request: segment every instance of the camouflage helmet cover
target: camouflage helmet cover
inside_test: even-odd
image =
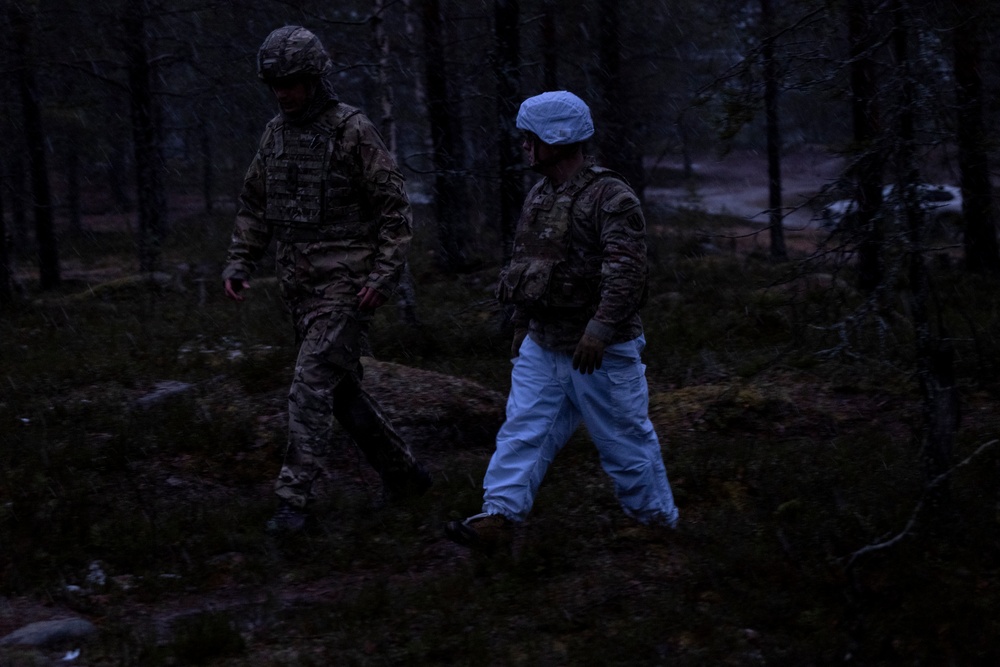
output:
[[[546,92],[524,100],[519,109],[516,120],[516,128],[534,133],[542,141],[551,145],[563,145],[581,142],[593,136],[594,128],[590,110],[586,103],[573,93],[563,90]]]
[[[332,67],[330,57],[317,36],[302,26],[286,26],[274,30],[264,41],[257,54],[257,64],[258,78],[265,83],[300,74],[320,77],[329,73]]]

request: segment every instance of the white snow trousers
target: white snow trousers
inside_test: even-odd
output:
[[[648,388],[641,353],[645,345],[644,337],[606,347],[601,368],[589,376],[573,370],[571,355],[548,350],[533,342],[529,335],[522,343],[518,357],[513,359],[512,384],[506,407],[506,420],[498,432],[495,450],[484,479],[484,513],[501,514],[515,521],[523,521],[531,510],[539,487],[551,463],[582,421],[598,451],[602,467],[613,480],[616,495],[626,514],[645,524],[677,525],[678,515],[663,460],[658,437],[648,416]]]

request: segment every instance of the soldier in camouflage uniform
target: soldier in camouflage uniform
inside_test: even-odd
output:
[[[289,429],[287,453],[275,486],[281,505],[268,527],[274,532],[296,531],[306,527],[312,487],[330,444],[335,417],[381,477],[388,498],[425,492],[431,480],[387,421],[374,400],[362,389],[360,356],[367,350],[367,331],[374,310],[387,300],[399,282],[411,236],[411,212],[402,176],[375,127],[358,109],[339,102],[329,82],[333,62],[317,37],[303,27],[287,26],[270,33],[257,56],[258,77],[274,91],[281,112],[266,125],[257,153],[247,171],[223,277],[226,296],[242,302],[249,279],[273,238],[276,242],[276,268],[282,297],[292,316],[299,346],[288,402]]]
[[[639,312],[646,290],[646,233],[644,217],[638,197],[622,177],[584,156],[582,143],[594,134],[589,108],[580,98],[566,91],[554,91],[524,100],[519,110],[516,126],[527,134],[523,146],[533,169],[543,176],[526,197],[516,232],[512,259],[502,271],[496,294],[501,303],[512,307],[515,335],[512,347],[513,369],[506,413],[485,478],[482,513],[446,525],[446,534],[458,543],[487,552],[509,546],[513,524],[525,520],[549,465],[582,421],[586,426],[625,513],[642,523],[673,528],[679,520],[656,432],[648,417],[648,389],[640,356],[645,344]]]

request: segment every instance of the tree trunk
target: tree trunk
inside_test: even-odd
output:
[[[600,24],[598,45],[599,65],[598,69],[602,101],[601,126],[597,128],[603,165],[616,171],[626,178],[642,200],[646,181],[642,160],[642,154],[635,144],[632,118],[627,98],[629,93],[622,86],[620,15],[621,11],[619,0],[599,0],[599,18]]]
[[[788,259],[783,228],[781,161],[781,144],[778,103],[779,93],[779,76],[775,53],[774,22],[772,0],[761,0],[761,18],[765,34],[762,52],[764,71],[765,93],[764,97],[768,170],[769,202],[770,255],[773,261],[783,262]]]
[[[521,206],[525,195],[518,131],[515,124],[520,95],[519,16],[519,0],[495,0],[494,5],[496,42],[495,71],[497,90],[497,111],[499,128],[497,149],[499,158],[500,196],[500,233],[503,252],[503,263],[507,263],[512,256],[514,236]]]
[[[22,255],[30,244],[30,236],[28,232],[28,222],[26,208],[26,196],[25,171],[22,156],[15,154],[8,156],[9,163],[5,167],[5,175],[8,185],[10,217],[11,226],[9,235],[12,252],[12,263],[16,254]]]
[[[428,113],[433,144],[434,182],[434,200],[441,254],[440,265],[443,272],[454,273],[466,270],[470,265],[463,228],[467,220],[468,207],[461,175],[463,168],[462,136],[458,101],[450,94],[447,63],[443,38],[443,20],[439,0],[421,0],[426,62],[425,76]]]
[[[46,140],[37,93],[33,65],[31,61],[29,40],[30,28],[28,17],[14,4],[10,8],[17,62],[17,80],[23,111],[24,135],[27,146],[39,269],[39,285],[41,290],[56,289],[61,283],[61,278],[50,186],[46,160]]]
[[[380,131],[394,160],[398,161],[398,151],[393,90],[389,78],[392,51],[388,35],[385,29],[385,0],[374,0],[372,24],[374,44],[378,60],[377,76],[381,108]],[[408,260],[404,264],[397,295],[397,304],[400,315],[406,323],[412,326],[420,325],[416,309],[416,292]]]
[[[124,143],[117,139],[112,143],[107,170],[107,187],[114,203],[116,212],[124,212],[131,211],[134,205],[127,187],[127,181],[123,176],[131,170],[127,148]]]
[[[683,175],[685,180],[689,181],[694,178],[694,162],[692,154],[688,126],[683,111],[678,115],[677,124],[677,130],[683,166]]]
[[[946,339],[938,338],[929,342],[934,345],[921,351],[919,366],[923,403],[925,431],[922,446],[925,469],[925,479],[929,483],[951,468],[953,447],[960,426],[960,402],[954,374],[954,349]],[[947,508],[950,498],[948,479],[929,490],[930,508],[938,510]]]
[[[127,61],[128,80],[135,158],[139,225],[137,242],[139,253],[140,270],[144,272],[154,272],[158,266],[160,255],[160,244],[166,229],[166,201],[162,182],[163,162],[158,139],[158,130],[153,97],[152,74],[147,54],[146,39],[146,16],[147,6],[145,0],[127,0],[122,21],[124,38],[124,49]]]
[[[983,66],[979,28],[982,18],[977,10],[981,7],[978,0],[955,0],[959,13],[959,21],[953,33],[954,45],[954,72],[956,84],[958,161],[963,201],[963,215],[965,223],[964,246],[965,263],[967,270],[980,273],[997,273],[1000,269],[1000,262],[989,168],[988,148],[991,143],[983,115],[984,101],[982,70]]]
[[[385,15],[386,10],[384,0],[373,0],[373,12],[372,19],[373,39],[377,57],[377,77],[381,115],[379,127],[385,142],[392,156],[396,159],[398,149],[396,127],[394,112],[394,100],[392,87],[389,80],[389,73],[391,65],[391,48],[389,38],[385,28]]]
[[[202,186],[203,208],[205,213],[209,214],[213,212],[214,208],[213,194],[214,190],[214,161],[212,136],[206,119],[200,117],[198,127],[198,137],[200,148],[200,155],[202,162]]]
[[[13,291],[9,244],[9,237],[7,231],[5,209],[5,184],[4,165],[0,165],[0,311],[5,311],[13,302]]]
[[[945,331],[934,334],[928,308],[932,297],[931,277],[925,261],[923,249],[926,232],[926,217],[913,187],[921,180],[915,159],[916,125],[915,111],[918,107],[909,52],[909,31],[905,4],[900,0],[893,0],[894,31],[892,41],[895,59],[895,70],[902,79],[898,135],[897,173],[901,175],[902,196],[908,236],[908,273],[911,292],[911,317],[916,336],[916,360],[923,398],[923,412],[920,431],[920,445],[925,464],[925,473],[928,484],[950,468],[954,441],[958,427],[958,396],[955,384],[953,353]],[[946,481],[931,490],[931,506],[942,507],[948,502],[948,486]]]
[[[541,33],[541,42],[543,65],[543,84],[546,91],[559,90],[558,59],[559,53],[555,3],[551,0],[545,0],[542,10]]]
[[[856,148],[859,152],[852,175],[855,183],[858,206],[856,223],[862,238],[858,251],[859,259],[859,287],[870,292],[882,282],[882,256],[883,224],[881,219],[883,158],[874,144],[880,129],[875,64],[869,52],[872,42],[869,8],[865,0],[848,0],[848,20],[851,63],[850,72],[853,132]]]
[[[71,141],[67,147],[66,165],[67,175],[67,204],[70,235],[74,237],[80,237],[83,231],[82,224],[80,181],[80,159],[75,143]]]

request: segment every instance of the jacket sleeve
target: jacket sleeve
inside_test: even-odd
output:
[[[514,329],[528,329],[530,324],[530,316],[524,309],[516,306],[511,308],[509,314],[510,322]]]
[[[517,255],[521,250],[519,246],[519,234],[522,224],[525,224],[526,218],[531,213],[531,205],[545,185],[545,179],[538,179],[531,188],[526,196],[522,206],[514,232],[513,247],[513,254]],[[512,304],[507,312],[512,326],[516,329],[528,329],[531,321],[531,316],[526,308]]]
[[[401,277],[412,236],[412,212],[405,188],[405,179],[374,125],[362,114],[357,114],[350,119],[345,139],[356,146],[356,157],[360,172],[360,182],[375,219],[376,235],[376,249],[373,266],[365,285],[389,297],[395,289]]]
[[[270,243],[273,232],[272,228],[267,222],[265,212],[266,201],[265,180],[262,154],[259,149],[246,173],[238,205],[238,209],[229,247],[226,266],[222,275],[223,279],[246,280],[252,275]]]
[[[587,333],[606,342],[611,340],[617,328],[635,315],[639,309],[646,286],[647,261],[646,228],[644,216],[638,198],[632,189],[620,181],[614,180],[605,186],[602,196],[598,198],[594,214],[598,222],[598,232],[602,251],[600,289],[600,299],[596,312],[587,326]]]

